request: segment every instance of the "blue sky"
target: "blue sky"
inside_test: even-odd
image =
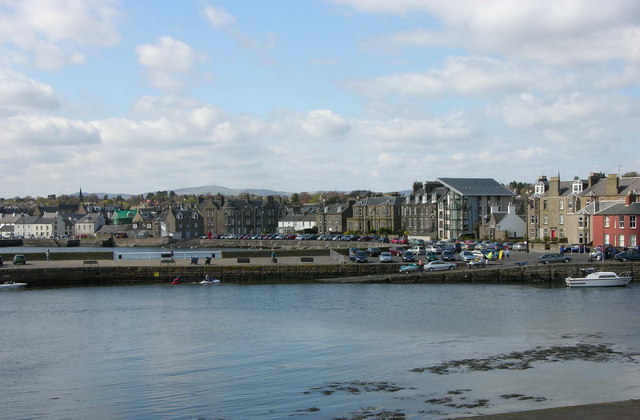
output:
[[[353,190],[395,191],[409,189],[413,182],[445,177],[491,177],[501,182],[534,182],[539,175],[585,178],[591,171],[610,173],[640,171],[638,85],[640,78],[640,5],[637,1],[513,0],[289,0],[235,1],[0,0],[0,197],[35,196],[76,192],[139,193],[215,184],[233,188],[264,188],[284,191]]]

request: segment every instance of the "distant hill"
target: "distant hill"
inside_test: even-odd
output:
[[[178,195],[212,195],[221,194],[227,196],[236,196],[245,193],[253,194],[263,196],[289,196],[293,193],[288,192],[268,190],[269,189],[232,189],[221,186],[215,185],[211,186],[189,187],[171,190],[169,189],[163,190],[168,192],[171,191]],[[83,190],[83,195],[86,196],[94,194],[100,198],[121,196],[125,199],[135,195],[140,195],[145,196],[150,192],[146,192],[139,194],[111,193],[100,193],[84,192]],[[73,197],[77,197],[79,193],[68,194]],[[155,193],[158,191],[151,191],[151,193]]]
[[[221,194],[227,196],[236,196],[243,193],[253,194],[263,196],[267,196],[271,195],[276,196],[289,196],[293,193],[288,192],[268,190],[269,189],[232,189],[221,186],[214,185],[210,186],[190,187],[172,190],[178,195],[188,195],[192,194],[199,195],[203,195],[212,194],[210,195]]]

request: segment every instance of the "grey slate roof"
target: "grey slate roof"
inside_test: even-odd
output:
[[[438,178],[437,180],[447,187],[464,196],[515,196],[515,194],[507,188],[493,179],[489,178]]]
[[[400,196],[384,196],[380,197],[369,197],[361,200],[354,204],[356,206],[376,206],[387,205],[398,206],[402,204],[406,201],[406,197]]]
[[[640,192],[640,177],[620,177],[618,183],[618,195],[625,195],[631,192]],[[579,195],[585,196],[591,193],[596,196],[606,195],[606,184],[605,179],[601,179],[590,187],[583,190],[583,192]]]
[[[624,202],[620,202],[613,205],[594,214],[599,215],[640,215],[640,203],[632,203],[627,206]]]

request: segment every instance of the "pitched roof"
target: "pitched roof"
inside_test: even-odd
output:
[[[404,203],[407,197],[399,196],[383,196],[381,197],[369,197],[361,200],[354,204],[356,206],[376,206],[389,205],[396,206],[400,205]]]
[[[620,177],[618,180],[618,195],[625,195],[629,193],[640,193],[640,177]],[[592,195],[599,196],[606,195],[606,178],[602,178],[592,186],[583,190],[583,192],[579,195]]]
[[[613,205],[607,208],[595,213],[595,215],[640,215],[640,203],[632,203],[627,206],[625,202],[621,202]]]
[[[437,180],[447,187],[464,196],[515,196],[515,194],[507,188],[493,179],[491,178],[438,178]]]

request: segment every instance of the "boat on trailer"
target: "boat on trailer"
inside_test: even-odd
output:
[[[627,286],[632,279],[632,276],[628,272],[620,274],[614,272],[602,271],[598,271],[591,269],[582,269],[582,277],[566,277],[565,282],[567,287],[622,287]]]

